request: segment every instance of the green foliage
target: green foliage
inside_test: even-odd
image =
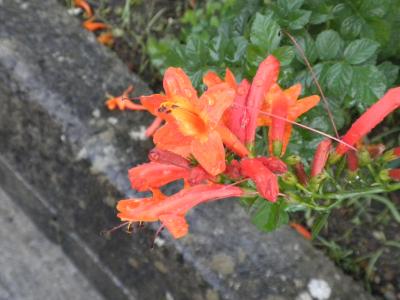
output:
[[[160,41],[150,40],[147,46],[152,62],[162,72],[169,66],[179,66],[185,69],[192,78],[197,87],[201,87],[201,78],[206,70],[212,69],[223,75],[226,67],[231,68],[239,80],[245,77],[252,78],[259,63],[269,54],[275,54],[282,63],[280,83],[284,86],[288,86],[299,81],[305,84],[303,94],[317,93],[316,88],[302,58],[285,32],[292,34],[303,49],[308,60],[312,63],[327,97],[339,107],[362,111],[383,94],[384,90],[398,82],[398,66],[400,47],[400,0],[387,0],[383,1],[371,0],[348,1],[332,0],[318,1],[314,0],[242,1],[229,0],[221,1],[209,0],[204,7],[187,11],[182,19],[183,29],[179,39],[169,36]],[[327,117],[323,122],[330,128]],[[351,117],[345,117],[347,122]],[[367,86],[367,91],[362,90]]]

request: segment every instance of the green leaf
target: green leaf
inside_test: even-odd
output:
[[[294,37],[301,48],[303,50],[306,57],[311,64],[312,64],[317,60],[318,56],[316,49],[315,43],[312,37],[306,32],[302,34],[304,35],[294,36]],[[298,61],[305,65],[303,58],[299,53],[300,52],[296,50],[296,57]]]
[[[341,53],[342,49],[344,43],[340,36],[336,31],[332,30],[327,30],[322,32],[317,36],[316,43],[316,47],[319,57],[323,60],[329,60],[333,59],[338,58]]]
[[[272,53],[280,62],[281,66],[286,66],[290,64],[294,58],[295,54],[295,51],[293,46],[282,46],[284,47],[280,47],[274,50]]]
[[[277,3],[278,5],[282,10],[290,12],[294,10],[297,10],[303,5],[304,1],[305,0],[278,0]]]
[[[378,69],[385,75],[387,82],[388,87],[393,85],[396,81],[398,77],[399,73],[399,66],[395,65],[392,62],[386,61],[384,62],[378,66]]]
[[[311,15],[311,11],[305,10],[299,10],[301,9],[294,11],[288,15],[288,25],[290,29],[297,30],[301,29],[309,22]]]
[[[323,213],[319,215],[314,222],[311,229],[313,239],[317,237],[319,233],[327,223],[328,217],[329,217],[329,213]]]
[[[390,6],[391,1],[387,0],[362,0],[360,8],[360,12],[363,16],[371,18],[380,18],[384,17],[386,13],[387,13]]]
[[[366,61],[374,55],[379,47],[379,43],[369,39],[357,39],[359,40],[352,41],[346,48],[344,52],[344,56],[346,61],[353,65],[360,64]]]
[[[241,36],[239,36],[234,38],[233,37],[233,41],[234,47],[233,46],[234,51],[232,56],[230,57],[225,57],[226,60],[231,63],[237,63],[245,60],[243,60],[245,55],[247,51],[248,43],[247,39]]]
[[[347,94],[349,85],[350,85],[352,78],[353,72],[352,68],[349,64],[345,63],[336,63],[330,67],[327,74],[327,81],[328,87],[335,95],[343,97]]]
[[[253,44],[270,53],[278,47],[280,43],[281,39],[280,27],[275,21],[272,16],[272,14],[264,15],[257,13],[254,21],[251,27],[250,39]]]
[[[376,66],[357,66],[353,68],[353,79],[351,85],[351,96],[356,102],[357,107],[361,113],[369,106],[377,101],[381,97],[382,97],[386,90],[386,79],[383,73],[379,71]]]
[[[286,211],[285,212],[286,205],[282,199],[279,199],[276,203],[272,203],[262,198],[257,198],[257,199],[252,206],[250,211],[252,223],[260,230],[269,232],[274,230],[284,224],[287,224],[289,220],[289,217]]]
[[[356,15],[352,15],[352,16],[346,18],[341,24],[340,31],[342,35],[350,39],[355,38],[360,34],[362,29],[365,22],[363,19]]]

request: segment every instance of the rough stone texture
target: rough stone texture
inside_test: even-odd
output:
[[[0,270],[0,299],[34,300],[39,299],[66,300],[74,299],[79,300],[100,300],[104,299],[80,272],[72,262],[67,258],[58,245],[50,242],[44,235],[9,197],[0,189],[0,237],[1,241]]]
[[[0,0],[0,151],[0,183],[11,197],[25,210],[52,241],[58,243],[106,298],[113,299],[257,299],[263,300],[304,298],[316,292],[308,290],[311,279],[323,280],[331,289],[331,299],[371,299],[360,286],[339,272],[331,262],[287,227],[272,234],[260,233],[248,223],[246,214],[233,199],[198,207],[188,217],[192,230],[187,238],[174,242],[166,232],[157,242],[158,247],[154,250],[148,249],[155,227],[147,227],[142,232],[130,236],[121,231],[106,237],[100,236],[99,232],[116,224],[114,205],[116,200],[134,194],[129,188],[125,172],[128,168],[144,160],[151,143],[143,139],[143,129],[151,120],[143,113],[112,113],[105,111],[103,104],[105,92],[119,94],[130,82],[136,86],[136,94],[149,93],[145,85],[128,71],[111,53],[96,43],[92,35],[79,29],[78,21],[67,15],[66,11],[53,0]]]

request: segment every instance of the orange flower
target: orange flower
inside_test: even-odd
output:
[[[217,84],[224,82],[233,88],[236,92],[234,100],[232,104],[225,112],[223,118],[225,124],[230,131],[239,139],[241,143],[245,143],[246,129],[247,123],[248,121],[245,107],[248,95],[250,88],[250,83],[245,79],[238,85],[234,76],[232,72],[227,67],[224,81],[215,73],[211,71],[207,72],[203,79],[203,83],[209,88]]]
[[[257,71],[252,83],[246,103],[246,119],[248,119],[248,124],[246,124],[246,143],[250,144],[250,145],[254,143],[255,135],[256,134],[257,120],[260,109],[262,105],[265,94],[269,91],[273,84],[277,81],[279,73],[280,65],[279,61],[273,56],[269,55],[264,61],[260,63]]]
[[[260,113],[258,120],[258,126],[271,126],[275,119],[278,124],[281,125],[282,119],[279,123],[278,118],[274,118],[268,115],[273,113],[273,109],[276,109],[277,104],[287,106],[287,119],[290,121],[294,121],[303,114],[318,104],[320,99],[319,96],[315,95],[299,99],[298,98],[301,92],[301,84],[297,84],[283,91],[279,86],[280,85],[274,84],[266,95],[262,104],[261,111],[268,113],[264,115]],[[282,145],[281,156],[285,153],[291,134],[292,126],[289,122],[285,122],[283,139],[282,140]],[[272,146],[270,142],[270,151],[272,152]],[[280,130],[278,134],[282,134]],[[282,110],[280,106],[278,109]],[[282,138],[280,135],[279,138]],[[285,112],[285,108],[283,112]]]
[[[134,89],[132,85],[130,85],[123,93],[122,95],[116,97],[112,97],[110,98],[106,101],[106,105],[109,110],[114,110],[118,108],[119,110],[123,110],[127,109],[132,110],[146,110],[146,108],[141,105],[136,104],[132,102],[129,98],[129,95]]]
[[[178,166],[171,164],[166,164],[154,162],[142,164],[130,169],[128,172],[128,176],[131,183],[131,187],[139,191],[147,191],[153,188],[158,188],[163,186],[171,182],[175,181],[179,179],[188,178],[190,174],[189,169]]]
[[[310,231],[305,227],[302,225],[298,223],[290,223],[290,226],[306,239],[308,240],[312,240],[312,235]]]
[[[388,90],[385,95],[374,104],[354,122],[350,129],[346,133],[342,138],[342,140],[349,145],[354,145],[358,142],[375,127],[389,114],[400,107],[400,87],[396,87]],[[336,149],[336,153],[338,157],[339,157],[351,149],[345,144],[340,143]]]
[[[102,44],[111,47],[114,43],[114,38],[112,32],[108,31],[107,32],[103,32],[97,37],[97,41]]]
[[[314,177],[322,173],[323,169],[324,169],[330,153],[332,143],[330,139],[326,139],[322,141],[321,141],[318,146],[315,153],[312,164],[311,171],[311,177]]]
[[[74,0],[74,6],[82,8],[85,12],[88,18],[92,17],[93,15],[93,11],[89,4],[84,0]]]
[[[251,178],[254,182],[260,195],[269,201],[276,202],[279,193],[279,189],[277,176],[268,169],[261,160],[259,160],[256,158],[250,159],[246,158],[241,160],[241,174],[246,177]]]
[[[122,221],[135,222],[152,222],[161,221],[163,226],[165,226],[176,239],[185,236],[188,232],[189,226],[185,218],[186,213],[192,208],[202,203],[230,197],[239,197],[243,195],[243,191],[239,187],[214,184],[209,185],[205,184],[184,189],[174,195],[162,200],[152,198],[136,199],[128,199],[119,201],[116,208],[119,212],[118,216]]]
[[[93,21],[96,19],[93,17],[91,17],[83,23],[84,28],[87,30],[92,32],[105,29],[108,29],[109,27],[108,25],[102,22],[97,22]]]
[[[247,150],[233,134],[221,122],[222,115],[234,100],[235,92],[227,83],[219,83],[212,86],[199,98],[186,74],[179,68],[168,68],[165,73],[163,83],[166,95],[158,94],[141,97],[142,104],[152,113],[167,121],[165,125],[156,131],[154,135],[154,142],[158,148],[168,150],[188,158],[190,153],[209,174],[216,175],[224,171],[225,167],[225,156],[224,143],[239,155],[247,155]]]

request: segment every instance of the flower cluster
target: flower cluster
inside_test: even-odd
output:
[[[260,65],[251,83],[245,79],[238,83],[233,73],[228,68],[223,79],[211,71],[205,74],[203,81],[206,89],[200,96],[194,88],[190,80],[182,69],[170,67],[165,72],[163,81],[164,93],[139,97],[140,103],[136,103],[128,97],[134,88],[130,87],[119,97],[112,97],[105,103],[110,110],[146,110],[156,117],[146,132],[147,136],[152,136],[155,147],[149,154],[150,162],[139,165],[129,170],[129,177],[132,187],[139,191],[148,191],[153,194],[149,198],[121,200],[117,205],[118,217],[127,223],[160,221],[176,239],[187,234],[189,228],[184,216],[188,210],[201,203],[229,197],[250,197],[255,195],[275,204],[280,195],[287,201],[297,201],[298,197],[292,196],[293,192],[280,191],[280,187],[294,186],[307,193],[307,197],[317,194],[321,183],[325,178],[327,164],[333,164],[346,155],[349,162],[349,168],[355,171],[359,155],[355,155],[354,146],[387,115],[400,106],[400,88],[392,89],[353,124],[334,151],[331,139],[327,139],[321,142],[316,151],[309,176],[299,159],[285,155],[290,138],[293,124],[297,124],[296,119],[319,103],[320,97],[315,95],[299,99],[302,86],[297,84],[285,89],[278,85],[280,63],[274,56],[268,56]],[[270,156],[257,156],[254,152],[257,127],[268,126],[268,145]],[[171,196],[165,196],[159,188],[177,180],[183,180],[185,188]],[[371,153],[381,152],[373,156],[387,161],[400,153],[397,149],[386,153],[371,147]],[[395,179],[399,177],[397,170],[389,170],[386,177]]]

